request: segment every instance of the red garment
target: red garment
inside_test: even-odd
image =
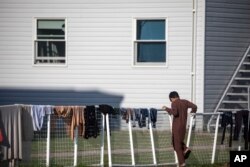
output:
[[[3,135],[1,129],[0,130],[0,144],[3,140]]]
[[[172,115],[173,115],[172,132],[172,138],[173,146],[177,154],[179,164],[181,164],[185,163],[184,152],[187,147],[186,146],[184,142],[186,130],[187,116],[187,112],[189,107],[190,108],[193,110],[190,112],[195,113],[197,110],[197,106],[191,102],[187,100],[182,99],[178,99],[174,101],[173,101],[171,105],[171,108],[166,108],[167,112]]]

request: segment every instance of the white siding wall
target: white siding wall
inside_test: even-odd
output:
[[[123,97],[122,106],[141,107],[160,107],[164,104],[169,105],[168,95],[170,91],[177,90],[183,98],[191,99],[191,85],[192,31],[192,0],[96,0],[14,0],[0,0],[0,7],[0,88],[11,88],[62,90],[83,91],[101,91],[110,94],[118,95]],[[132,48],[133,24],[132,19],[135,17],[168,17],[168,67],[136,67],[132,66]],[[33,54],[32,43],[34,28],[33,22],[35,17],[65,17],[67,21],[67,66],[62,67],[50,66],[34,66],[32,63]],[[196,97],[199,108],[203,108],[203,65],[204,1],[200,0],[198,4],[199,8],[198,12],[197,35],[197,70]],[[101,98],[95,97],[94,101],[102,103]]]

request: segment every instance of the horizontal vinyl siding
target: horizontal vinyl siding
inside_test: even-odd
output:
[[[206,0],[206,28],[205,45],[206,43],[205,52],[205,112],[213,112],[227,85],[233,74],[247,47],[250,43],[250,1],[246,0],[224,0],[220,1],[214,0]]]
[[[12,103],[53,104],[93,104],[108,103],[114,105],[142,107],[145,106],[160,107],[165,104],[169,104],[168,95],[170,91],[175,90],[179,91],[182,97],[190,100],[191,90],[191,80],[192,26],[192,0],[110,0],[104,1],[94,0],[90,1],[82,0],[45,0],[41,1],[25,0],[2,0],[0,3],[0,35],[2,40],[0,42],[0,88],[0,100],[2,104]],[[145,67],[141,68],[132,66],[132,53],[133,17],[166,17],[168,20],[168,30],[167,34],[168,40],[168,67]],[[67,19],[67,66],[36,66],[32,65],[32,43],[34,27],[33,22],[35,17],[61,17]]]

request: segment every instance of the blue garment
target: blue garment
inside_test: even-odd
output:
[[[40,131],[42,129],[44,117],[46,114],[50,114],[52,113],[52,109],[51,106],[37,105],[33,105],[31,110],[31,114],[33,122],[33,130],[36,131]]]
[[[155,128],[156,127],[157,117],[157,109],[153,108],[150,108],[150,118],[152,123],[152,127]]]
[[[148,117],[148,109],[144,108],[142,108],[141,107],[140,112],[139,127],[142,128],[142,127],[146,127],[146,117]]]

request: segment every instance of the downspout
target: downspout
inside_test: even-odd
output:
[[[192,4],[193,8],[192,6],[192,60],[191,77],[191,100],[194,104],[196,101],[196,47],[197,27],[197,0],[191,0],[193,1]]]

